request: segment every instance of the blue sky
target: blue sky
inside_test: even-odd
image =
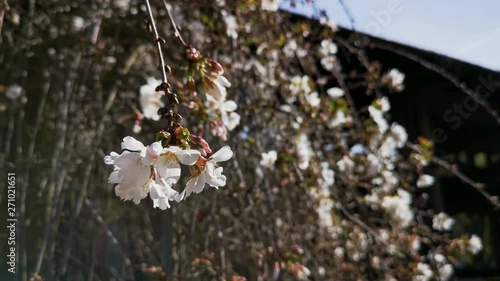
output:
[[[359,31],[371,34],[375,36],[432,51],[498,71],[500,70],[500,1],[490,0],[478,0],[474,1],[466,0],[343,0],[355,20],[355,28]],[[315,0],[315,7],[326,10],[330,18],[334,19],[338,25],[347,28],[351,27],[349,20],[338,0]],[[310,16],[315,12],[312,6],[298,4],[294,10],[286,1],[282,5],[283,9]]]

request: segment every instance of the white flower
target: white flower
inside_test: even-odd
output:
[[[295,56],[295,52],[297,51],[298,47],[297,42],[293,39],[287,43],[283,48],[282,50],[286,57],[291,58]]]
[[[382,163],[381,162],[377,156],[371,153],[369,154],[368,154],[366,159],[367,161],[367,167],[366,174],[370,176],[375,174],[381,171],[382,167]]]
[[[333,32],[336,32],[338,29],[336,22],[334,20],[326,18],[327,17],[320,17],[320,24],[328,26]]]
[[[409,205],[411,202],[411,195],[406,191],[402,189],[398,189],[398,195],[392,196],[385,196],[382,201],[381,205],[385,210],[392,218],[392,220],[396,227],[401,228],[405,228],[410,225],[411,221],[414,219],[414,215]]]
[[[6,97],[12,100],[16,100],[17,99],[21,96],[22,92],[22,87],[16,84],[9,86],[6,92]]]
[[[452,275],[454,271],[453,266],[450,264],[447,264],[440,266],[438,269],[439,280],[444,281],[445,281],[449,280]]]
[[[282,0],[262,0],[261,5],[261,9],[271,11],[277,11]]]
[[[319,106],[321,101],[317,92],[311,92],[313,93],[306,94],[305,97],[307,102],[313,107],[317,107]]]
[[[312,150],[310,141],[308,139],[306,134],[302,133],[297,139],[295,144],[296,144],[297,153],[298,159],[298,165],[300,169],[304,170],[308,168],[310,163],[310,158],[311,158],[313,154],[313,150]]]
[[[216,188],[224,186],[226,183],[226,177],[222,174],[223,168],[217,166],[217,162],[223,162],[229,160],[233,155],[233,153],[229,146],[225,146],[216,152],[206,161],[202,171],[201,171],[187,182],[185,190],[177,197],[177,201],[183,200],[191,195],[191,193],[200,193],[204,188],[205,184],[209,185]]]
[[[223,75],[223,71],[220,72],[216,74],[218,75],[209,83],[207,88],[206,89],[208,94],[210,95],[217,100],[225,99],[227,95],[227,88],[231,86],[231,84]]]
[[[332,209],[334,205],[333,201],[329,198],[323,198],[319,197],[318,207],[316,209],[317,214],[319,219],[318,222],[319,225],[329,230],[333,227]]]
[[[237,27],[238,27],[236,19],[234,16],[228,13],[224,10],[222,10],[221,13],[226,24],[226,32],[228,36],[234,39],[236,39],[238,38]]]
[[[323,162],[319,165],[321,165],[321,172],[322,178],[327,186],[330,186],[334,184],[335,180],[335,174],[334,170],[330,169],[328,164],[327,162]]]
[[[302,92],[307,94],[311,92],[312,91],[309,85],[310,81],[309,77],[307,75],[303,76],[295,76],[290,80],[291,84],[289,86],[289,90],[291,91],[292,95],[296,95]]]
[[[207,98],[206,105],[209,111],[209,114],[215,117],[220,114],[221,120],[226,127],[229,131],[233,130],[235,127],[239,125],[241,118],[238,113],[234,112],[237,108],[237,104],[232,100],[226,100],[224,96],[217,100],[212,95],[207,95],[206,98]]]
[[[332,71],[335,67],[337,63],[337,61],[336,57],[332,55],[328,55],[328,56],[323,57],[320,61],[321,64],[325,70]]]
[[[455,222],[454,220],[445,213],[443,212],[441,212],[433,218],[433,223],[432,227],[436,230],[441,231],[446,231],[450,230]]]
[[[405,128],[400,125],[396,123],[393,123],[391,126],[390,130],[392,135],[395,139],[397,142],[397,146],[398,148],[402,148],[405,144],[407,140],[408,136],[406,131]]]
[[[293,266],[293,268],[298,280],[309,280],[308,277],[309,275],[310,277],[311,273],[309,269],[303,265],[296,263]]]
[[[384,140],[378,151],[380,156],[384,158],[389,158],[392,156],[396,155],[397,142],[396,141],[392,136],[389,136],[384,139]]]
[[[336,247],[334,250],[334,255],[336,259],[343,259],[345,253],[345,249],[341,247]]]
[[[428,281],[433,275],[433,273],[429,265],[428,264],[419,262],[416,269],[417,273],[412,279],[414,281]]]
[[[351,172],[354,167],[355,163],[346,155],[344,155],[342,159],[337,162],[337,164],[339,171],[344,172]]]
[[[378,127],[379,132],[382,134],[386,132],[388,130],[389,126],[383,114],[384,111],[381,110],[372,105],[370,106],[369,106],[368,110],[372,118],[377,125]]]
[[[261,158],[260,165],[262,165],[263,167],[270,168],[274,168],[274,165],[277,159],[277,152],[274,150],[272,150],[266,153],[265,152],[261,154],[262,160]]]
[[[384,78],[390,81],[390,86],[396,90],[396,91],[400,91],[404,89],[404,87],[403,83],[405,78],[405,74],[404,74],[397,69],[391,69],[385,76]]]
[[[442,254],[436,253],[438,254],[429,254],[430,258],[431,256],[433,260],[437,263],[443,263],[447,260],[446,259]]]
[[[142,108],[142,112],[145,118],[155,120],[153,121],[158,121],[161,116],[157,113],[159,108],[163,107],[164,104],[161,100],[162,92],[155,91],[156,87],[160,85],[163,82],[160,80],[158,80],[153,77],[148,77],[146,85],[141,86],[140,91],[140,104]]]
[[[156,169],[158,172],[159,176],[165,179],[166,183],[170,185],[176,184],[180,177],[181,173],[181,167],[179,163],[190,166],[195,164],[198,159],[201,155],[199,151],[191,149],[184,150],[175,146],[171,146],[163,149],[160,156],[158,158],[156,165]]]
[[[421,243],[419,238],[416,238],[412,241],[411,246],[412,250],[415,251],[419,251],[421,248]]]
[[[159,180],[150,183],[150,197],[153,201],[153,207],[162,209],[160,210],[165,210],[170,207],[169,201],[172,201],[178,194],[178,192],[172,189],[164,180],[165,179],[158,178]]]
[[[145,146],[139,141],[131,137],[125,137],[121,145],[123,151],[120,155],[115,152],[112,152],[104,158],[104,162],[110,165],[114,165],[114,170],[108,178],[108,182],[118,184],[115,188],[115,194],[125,201],[130,200],[137,204],[149,194],[154,204],[155,208],[165,209],[170,206],[168,202],[173,200],[177,197],[178,192],[172,189],[171,185],[175,184],[179,179],[181,170],[179,162],[186,165],[193,165],[197,160],[200,155],[199,151],[189,149],[183,150],[174,146],[167,148],[163,148],[160,141],[154,143],[149,146]]]
[[[341,88],[335,87],[331,88],[330,87],[327,91],[327,93],[330,97],[334,99],[344,96],[344,92]]]
[[[115,7],[121,10],[125,11],[129,9],[130,1],[131,0],[114,0],[113,3],[114,7]],[[178,23],[177,20],[176,22]]]
[[[434,177],[431,176],[426,174],[422,174],[424,175],[420,175],[416,183],[417,187],[422,188],[428,187],[434,184],[435,181]]]
[[[333,40],[329,39],[324,39],[323,41],[322,39],[320,46],[319,51],[323,56],[332,55],[336,54],[338,49],[336,44],[331,41]]]
[[[334,117],[328,122],[328,126],[331,128],[334,128],[347,123],[348,121],[349,123],[352,119],[351,117],[346,115],[344,111],[340,110],[337,110],[335,113]]]
[[[326,271],[324,267],[320,266],[319,268],[318,266],[318,274],[321,276],[319,277],[324,277],[326,273]]]
[[[78,16],[74,16],[72,20],[72,26],[75,31],[79,31],[83,29],[85,26],[85,22],[83,18]]]
[[[382,112],[386,112],[390,110],[391,107],[388,98],[385,96],[378,100],[379,106],[380,104],[380,109]]]
[[[467,248],[471,254],[475,255],[480,252],[483,248],[482,240],[477,235],[473,234],[469,240],[468,246]]]

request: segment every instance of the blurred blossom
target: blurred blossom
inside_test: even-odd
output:
[[[292,39],[284,46],[282,50],[286,57],[290,58],[294,58],[296,56],[300,57],[304,57],[307,55],[307,51],[303,49],[304,48],[298,46],[297,42],[293,39]]]
[[[331,168],[330,170],[329,166],[327,162],[323,162],[319,165],[321,165],[321,172],[322,178],[327,186],[330,186],[334,184],[335,180],[335,173]]]
[[[144,117],[151,120],[158,121],[161,117],[158,113],[159,109],[165,105],[161,100],[163,93],[155,91],[156,87],[160,85],[163,82],[160,80],[158,80],[153,77],[148,77],[146,85],[141,86],[140,91],[140,103]]]
[[[261,158],[260,165],[267,168],[274,168],[274,165],[277,159],[277,152],[274,150],[272,150],[266,153],[267,152],[265,152],[261,154]]]
[[[380,110],[385,113],[385,112],[389,111],[391,107],[388,98],[385,96],[377,100],[378,105],[380,106]]]
[[[16,84],[9,86],[6,91],[6,97],[12,100],[15,100],[19,98],[22,94],[22,87]]]
[[[475,255],[480,252],[483,248],[482,240],[477,235],[473,234],[469,240],[468,247],[467,246],[468,251],[474,255]]]
[[[344,155],[342,159],[337,162],[337,166],[340,172],[350,173],[354,167],[355,163],[346,155]]]
[[[337,63],[337,60],[335,56],[334,56],[328,55],[330,56],[326,56],[321,59],[320,62],[324,69],[330,71],[334,70],[335,67]]]
[[[337,98],[344,96],[344,92],[341,88],[335,87],[331,88],[330,87],[327,91],[327,93],[330,97],[334,99]]]
[[[391,196],[387,196],[383,198],[381,205],[391,217],[393,222],[396,227],[401,228],[405,228],[409,226],[414,217],[413,211],[410,208],[411,199],[411,195],[406,191],[402,189],[397,189],[397,195]]]
[[[367,167],[366,171],[367,175],[372,176],[375,174],[380,172],[382,168],[382,164],[378,157],[373,154],[368,154],[367,157]]]
[[[298,263],[294,263],[292,266],[291,271],[294,273],[298,280],[308,280],[308,278],[311,274],[310,270],[306,267],[303,265]]]
[[[334,32],[336,32],[338,29],[336,22],[332,19],[329,19],[325,17],[321,17],[320,20],[320,24],[327,26]]]
[[[408,136],[406,131],[404,127],[396,123],[393,123],[390,128],[391,134],[395,139],[397,143],[397,147],[400,148],[402,148],[405,144],[407,140]]]
[[[415,238],[415,240],[414,238],[411,244],[411,247],[413,251],[419,251],[421,248],[421,243],[419,238]]]
[[[415,274],[412,278],[412,281],[428,281],[432,279],[433,273],[429,265],[428,264],[419,262],[417,265],[416,270],[416,276]]]
[[[85,22],[83,18],[78,16],[74,16],[72,20],[72,26],[75,31],[79,31],[83,29],[85,26]]]
[[[222,122],[227,129],[227,130],[231,131],[235,128],[240,124],[241,117],[238,113],[234,112],[237,108],[237,104],[232,100],[226,100],[224,95],[218,100],[214,98],[214,97],[210,95],[206,95],[207,100],[206,100],[205,104],[208,110],[208,113],[213,119],[220,116]]]
[[[262,0],[261,5],[261,9],[270,11],[274,12],[278,10],[279,8],[279,6],[282,0]]]
[[[454,269],[452,265],[450,264],[445,264],[438,267],[438,271],[439,279],[442,281],[446,281],[450,279],[454,272]]]
[[[112,2],[114,6],[115,7],[121,10],[125,11],[129,9],[130,4],[130,0],[113,0],[113,2]]]
[[[428,187],[434,184],[435,180],[434,177],[431,176],[426,174],[421,174],[423,175],[420,175],[417,181],[416,185],[420,188]]]
[[[319,106],[321,101],[317,92],[313,92],[305,95],[306,99],[306,100],[309,104],[309,105],[313,107],[317,107]]]
[[[224,10],[222,10],[221,13],[226,24],[226,32],[228,36],[234,39],[234,40],[238,38],[237,28],[238,26],[237,22],[235,17]]]
[[[377,125],[378,127],[379,133],[382,134],[386,132],[389,126],[386,119],[385,120],[384,114],[387,110],[383,111],[388,107],[386,105],[384,109],[384,107],[385,103],[380,102],[381,106],[377,107],[373,105],[369,106],[368,110],[372,118]]]
[[[324,267],[320,266],[319,268],[318,266],[318,274],[320,277],[324,277],[326,273],[326,271]]]
[[[337,52],[337,45],[334,43],[333,43],[331,39],[326,39],[321,41],[319,51],[323,56],[332,55],[336,54]]]
[[[391,87],[392,88],[396,91],[401,91],[405,88],[404,87],[403,83],[405,78],[405,74],[404,74],[397,69],[391,69],[383,78],[383,80],[387,81]]]
[[[351,121],[351,117],[346,115],[342,110],[337,110],[335,113],[334,117],[328,122],[328,126],[331,128],[333,128],[338,127]]]
[[[300,169],[304,170],[308,168],[310,163],[310,159],[313,155],[314,151],[313,153],[310,142],[306,134],[303,133],[299,135],[299,136],[296,140],[295,144],[296,144],[297,153],[298,157],[298,165]]]
[[[443,212],[441,212],[433,218],[433,223],[432,227],[436,230],[441,231],[447,231],[451,229],[455,222],[454,220],[445,213]]]
[[[344,248],[340,247],[336,247],[334,250],[334,255],[336,259],[341,260],[343,259],[345,252]]]

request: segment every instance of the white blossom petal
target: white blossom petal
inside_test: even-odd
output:
[[[211,160],[215,162],[223,162],[228,160],[233,156],[233,152],[229,146],[224,146],[216,152],[210,157]]]
[[[141,142],[130,136],[124,137],[121,145],[122,150],[139,151],[143,150],[145,147]]]

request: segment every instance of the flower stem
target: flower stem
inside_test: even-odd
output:
[[[149,1],[150,0],[145,0],[145,3],[147,8],[149,20],[150,23],[154,33],[157,45],[158,57],[159,55],[160,62],[160,66],[162,73],[163,77],[162,81],[163,83],[167,83],[167,76],[166,67],[161,48],[161,43],[163,40],[159,35],[156,27],[151,8]]]

